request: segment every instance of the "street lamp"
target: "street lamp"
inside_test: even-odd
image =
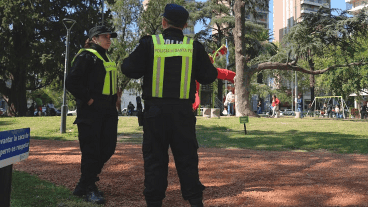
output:
[[[66,116],[68,109],[68,108],[66,104],[66,90],[65,86],[66,78],[68,73],[69,67],[69,43],[70,33],[71,29],[76,22],[76,21],[72,19],[65,18],[62,20],[64,25],[67,30],[66,46],[65,61],[64,81],[63,88],[63,104],[61,110],[61,122],[60,133],[65,133],[66,131]]]

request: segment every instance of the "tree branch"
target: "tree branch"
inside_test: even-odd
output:
[[[318,74],[322,74],[330,70],[331,70],[342,67],[348,67],[355,66],[368,65],[368,62],[355,62],[347,64],[342,64],[344,65],[339,64],[331,66],[321,70],[311,71],[298,66],[292,65],[292,64],[273,62],[267,62],[263,63],[250,66],[251,70],[255,70],[255,72],[259,72],[259,71],[268,69],[271,70],[277,69],[280,70],[290,70],[297,71],[309,74],[318,75]]]

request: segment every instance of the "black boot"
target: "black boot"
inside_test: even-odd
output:
[[[86,188],[88,187],[84,186],[81,182],[78,182],[78,183],[74,190],[72,194],[76,196],[82,197],[82,196],[86,195]]]
[[[87,186],[84,184],[80,182],[78,182],[78,183],[74,190],[72,194],[76,196],[82,197],[86,195],[87,191]],[[103,196],[103,192],[101,191],[99,191],[100,195]]]
[[[202,197],[194,199],[192,199],[189,200],[189,202],[191,205],[191,207],[203,207]]]
[[[99,191],[96,185],[94,184],[87,187],[85,200],[88,202],[99,204],[104,204],[105,202],[105,200]]]
[[[147,205],[147,207],[162,207],[162,201],[153,201],[155,202],[150,201],[146,201]]]

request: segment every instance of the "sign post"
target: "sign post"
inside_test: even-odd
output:
[[[29,155],[30,132],[30,128],[23,128],[25,129],[20,129],[0,132],[0,207],[10,207],[11,184],[12,178],[12,164],[27,159]]]
[[[244,125],[245,136],[247,134],[246,127],[246,123],[249,123],[249,117],[247,116],[242,116],[244,117],[240,117],[240,123],[243,123]]]

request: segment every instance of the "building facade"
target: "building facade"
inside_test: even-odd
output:
[[[269,12],[267,7],[267,10],[258,10],[257,13],[258,11],[257,17],[254,17],[253,15],[246,12],[245,16],[246,18],[246,20],[255,22],[260,25],[267,29],[269,28]]]
[[[280,42],[283,38],[289,31],[291,27],[295,25],[295,24],[304,14],[317,12],[320,7],[331,8],[331,0],[274,0],[273,9],[273,25],[274,41]],[[349,0],[352,1],[354,0]]]

